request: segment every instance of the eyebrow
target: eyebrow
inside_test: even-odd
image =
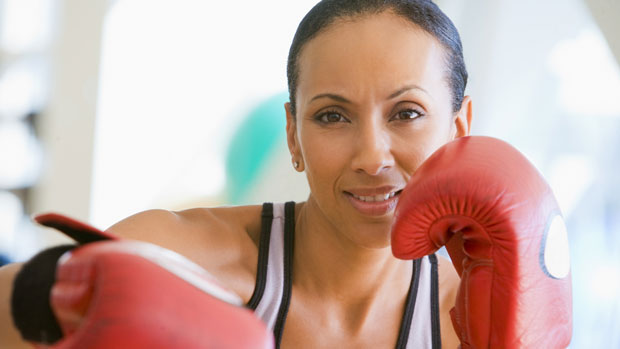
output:
[[[314,96],[310,101],[311,102],[313,102],[315,100],[322,98],[329,98],[339,102],[350,104],[351,104],[351,101],[339,95],[331,93],[325,93]]]
[[[410,84],[412,85],[407,85],[399,89],[388,96],[388,99],[393,99],[403,94],[408,91],[413,90],[418,90],[428,94],[426,90],[419,86],[414,84]],[[312,102],[318,99],[323,98],[329,98],[338,102],[344,103],[351,104],[352,102],[344,97],[337,94],[329,93],[323,93],[315,96],[309,101]]]
[[[407,85],[401,88],[388,96],[388,99],[393,99],[399,96],[408,91],[413,90],[418,90],[428,94],[426,90],[419,86],[414,84],[410,84],[412,85]]]

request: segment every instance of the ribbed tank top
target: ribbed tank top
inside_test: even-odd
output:
[[[263,204],[261,234],[260,238],[256,282],[254,292],[246,307],[252,309],[261,318],[274,333],[276,345],[279,349],[291,297],[292,283],[292,268],[295,227],[294,202],[274,204],[268,203]],[[401,322],[396,348],[441,348],[439,317],[437,257],[433,254],[413,261],[413,272],[405,309]]]

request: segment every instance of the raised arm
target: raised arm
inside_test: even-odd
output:
[[[242,304],[243,300],[218,291],[218,282],[204,270],[205,265],[219,274],[238,274],[247,267],[239,258],[249,254],[244,250],[254,245],[244,226],[237,225],[245,221],[237,215],[234,221],[226,217],[226,210],[214,213],[206,209],[197,209],[177,213],[160,210],[146,211],[123,220],[107,230],[107,234],[123,236],[121,240],[90,243],[72,251],[70,257],[60,259],[50,299],[52,307],[65,335],[59,347],[70,348],[93,341],[95,337],[107,340],[141,340],[143,344],[151,340],[158,341],[156,331],[148,330],[149,326],[163,326],[172,331],[167,336],[176,335],[175,343],[192,343],[192,333],[204,332],[208,339],[211,332],[216,339],[223,334],[232,332],[228,326],[243,326],[244,332],[255,333],[254,343],[268,343],[269,336],[263,330],[263,326],[244,309],[225,304],[233,298],[239,299],[233,303]],[[106,327],[106,332],[94,337],[87,334],[84,328],[97,323],[115,323],[104,320],[110,316],[126,321],[128,326]],[[124,331],[134,326],[144,329],[143,336],[123,336]],[[152,320],[151,315],[144,319],[144,315],[155,312],[151,303],[161,305],[155,308],[160,316],[155,324],[144,320]],[[239,341],[235,336],[225,336],[224,340]],[[78,298],[74,296],[76,287],[83,291]],[[147,240],[153,244],[148,244],[132,240]],[[209,314],[218,313],[216,322]],[[151,302],[145,301],[150,297],[159,299]],[[5,284],[9,286],[13,282],[7,279]],[[184,307],[189,300],[193,306]],[[210,325],[218,330],[209,331]],[[86,269],[88,277],[82,277]],[[7,286],[7,294],[13,293]],[[95,326],[99,331],[102,326]],[[110,345],[117,342],[104,343]]]

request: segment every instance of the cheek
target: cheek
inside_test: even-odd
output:
[[[398,137],[393,143],[393,153],[399,167],[409,176],[419,167],[426,157],[427,147],[424,142],[421,142],[419,138],[414,138],[410,136],[408,137]]]
[[[433,136],[426,142],[424,157],[426,159],[439,148],[445,144],[450,141],[450,136],[451,130],[450,125],[444,118],[443,122],[435,123],[434,127],[431,132]]]
[[[450,124],[447,122],[428,122],[417,129],[410,130],[396,135],[393,142],[393,152],[400,166],[404,169],[406,173],[410,175],[433,153],[440,147],[450,140]]]
[[[311,190],[314,194],[321,195],[327,191],[332,191],[335,184],[346,169],[353,143],[346,134],[330,132],[323,132],[311,126],[303,129],[300,134],[300,145],[304,160],[305,170]]]

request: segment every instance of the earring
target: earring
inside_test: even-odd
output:
[[[304,170],[303,159],[297,159],[297,157],[292,154],[291,153],[292,159],[291,159],[294,169],[299,172],[300,172]]]

